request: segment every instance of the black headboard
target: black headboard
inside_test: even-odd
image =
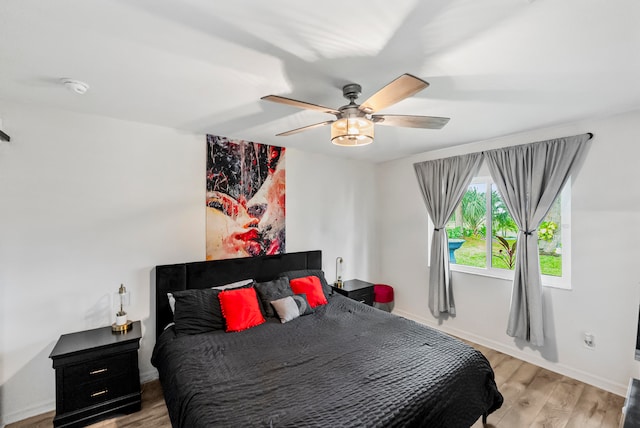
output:
[[[300,252],[277,255],[196,262],[168,265],[156,266],[156,338],[160,335],[164,329],[173,319],[167,296],[168,292],[190,289],[198,289],[212,287],[250,278],[260,282],[266,281],[276,278],[281,272],[304,269],[322,269],[322,254],[320,250]]]

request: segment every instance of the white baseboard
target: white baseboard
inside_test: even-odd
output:
[[[513,346],[509,346],[491,339],[476,335],[475,334],[442,325],[438,325],[436,321],[398,309],[394,309],[393,313],[444,332],[490,348],[535,365],[560,374],[580,381],[610,392],[625,397],[627,390],[628,384],[620,384],[612,381],[572,367],[559,363],[554,363],[537,356],[526,353]]]

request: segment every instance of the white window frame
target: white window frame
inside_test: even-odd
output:
[[[561,192],[561,216],[562,220],[561,229],[562,255],[562,277],[546,275],[541,275],[543,286],[571,290],[571,181],[570,177]],[[451,271],[469,274],[496,278],[513,281],[515,271],[511,270],[489,267],[484,268],[454,264],[450,264]],[[470,184],[486,184],[487,193],[490,193],[491,187],[494,183],[490,176],[486,177],[475,177]],[[433,235],[434,224],[429,216],[428,243],[429,252]],[[491,232],[492,222],[487,220],[486,229],[486,236],[492,236]],[[491,213],[491,198],[487,196],[487,213]],[[487,266],[491,266],[491,253],[487,250]],[[428,259],[430,265],[430,256]]]

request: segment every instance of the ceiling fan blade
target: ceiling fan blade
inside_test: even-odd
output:
[[[339,116],[341,113],[337,110],[323,106],[305,102],[300,101],[288,98],[275,95],[270,95],[260,98],[263,100],[284,104],[300,108],[305,109],[315,110]]]
[[[275,136],[287,136],[301,132],[315,128],[323,126],[328,125],[334,122],[335,121],[324,121],[326,122],[322,122],[306,126],[288,131],[281,133],[280,133]]]
[[[410,74],[404,74],[385,86],[364,102],[359,108],[366,113],[370,114],[383,109],[413,95],[429,86],[429,83]]]
[[[373,115],[372,119],[376,124],[388,126],[408,127],[417,128],[436,129],[440,129],[446,125],[451,118],[427,116],[403,115]]]

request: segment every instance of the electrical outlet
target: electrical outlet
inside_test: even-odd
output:
[[[583,338],[583,343],[586,348],[591,349],[595,349],[595,338],[593,334],[589,332],[585,332]]]

